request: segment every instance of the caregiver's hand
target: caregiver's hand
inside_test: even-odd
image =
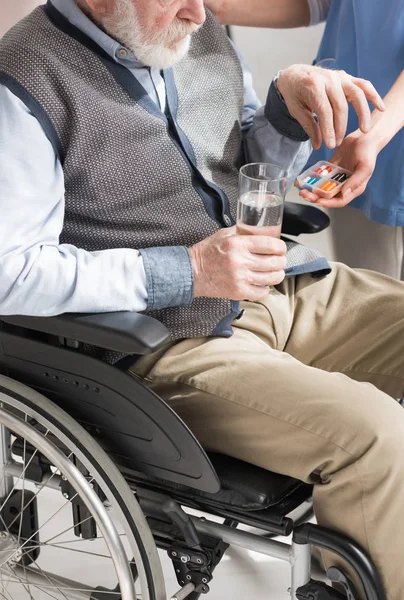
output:
[[[306,190],[301,190],[299,193],[301,197],[320,206],[327,208],[338,208],[346,206],[355,198],[363,193],[375,168],[377,157],[381,148],[373,137],[372,132],[365,134],[358,130],[345,138],[341,145],[335,152],[330,159],[331,163],[338,165],[354,173],[345,183],[338,195],[331,199],[326,199]]]
[[[284,99],[290,113],[301,125],[310,137],[314,148],[318,150],[323,140],[328,148],[334,148],[342,143],[347,129],[348,115],[348,103],[352,104],[358,115],[360,128],[365,134],[371,127],[371,115],[367,100],[371,101],[376,108],[382,112],[385,108],[383,101],[373,86],[369,81],[350,76],[344,71],[329,70],[314,66],[302,65],[294,65],[280,72],[277,82],[278,89]],[[314,118],[313,112],[317,115],[318,124]]]

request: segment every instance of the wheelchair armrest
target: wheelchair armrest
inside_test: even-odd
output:
[[[148,354],[159,348],[165,342],[169,340],[170,335],[168,330],[162,323],[148,316],[132,312],[117,312],[113,313],[85,314],[66,314],[54,317],[0,316],[0,321],[13,325],[111,350],[122,353],[143,355]],[[317,233],[329,227],[330,220],[328,216],[318,208],[286,201],[282,233],[295,236],[306,233]]]
[[[148,354],[159,348],[170,336],[168,329],[160,322],[148,316],[133,312],[116,312],[112,313],[86,314],[65,314],[53,317],[9,316],[0,318],[4,323],[72,340],[127,354],[134,354],[143,355]]]
[[[330,222],[329,216],[317,207],[291,202],[286,202],[285,207],[282,231],[283,234],[292,235],[296,236],[302,234],[308,234],[317,233],[324,230],[329,226]]]

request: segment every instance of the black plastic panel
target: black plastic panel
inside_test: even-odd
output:
[[[206,454],[192,433],[168,405],[136,379],[122,371],[88,356],[70,350],[2,331],[0,331],[0,372],[35,389],[53,401],[78,421],[85,425],[110,453],[114,453],[114,460],[129,468],[157,477],[215,494],[220,488],[219,480]]]
[[[285,202],[285,208],[282,229],[282,234],[297,236],[301,234],[311,234],[318,233],[326,229],[330,224],[330,219],[326,213],[316,207],[292,202]]]
[[[84,314],[65,314],[58,316],[50,317],[11,316],[0,318],[4,323],[48,334],[71,339],[76,341],[122,353],[144,355],[157,349],[170,338],[168,329],[160,322],[146,315],[133,312],[116,312],[114,313]]]

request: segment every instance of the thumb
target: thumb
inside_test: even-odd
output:
[[[356,197],[356,193],[359,188],[366,186],[373,172],[373,168],[368,164],[365,163],[358,166],[355,170],[351,177],[346,181],[341,190],[342,195],[344,199],[352,198]]]

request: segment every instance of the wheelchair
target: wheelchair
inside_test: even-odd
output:
[[[370,558],[356,543],[340,534],[305,521],[310,517],[312,486],[226,456],[207,454],[182,420],[139,379],[129,375],[119,362],[113,366],[82,351],[87,346],[106,349],[134,357],[154,352],[170,337],[164,325],[140,313],[109,313],[50,317],[0,316],[0,595],[6,600],[34,599],[91,600],[167,600],[166,587],[159,553],[166,552],[172,562],[179,589],[170,600],[196,600],[209,592],[213,574],[230,546],[241,547],[290,563],[291,571],[290,597],[295,600],[358,600],[358,591],[340,567],[329,568],[327,582],[312,579],[311,546],[327,549],[343,559],[357,575],[367,600],[386,600],[380,577]],[[315,208],[287,202],[283,233],[291,235],[321,231],[329,224],[327,215]],[[86,584],[76,580],[78,568],[86,572]]]

